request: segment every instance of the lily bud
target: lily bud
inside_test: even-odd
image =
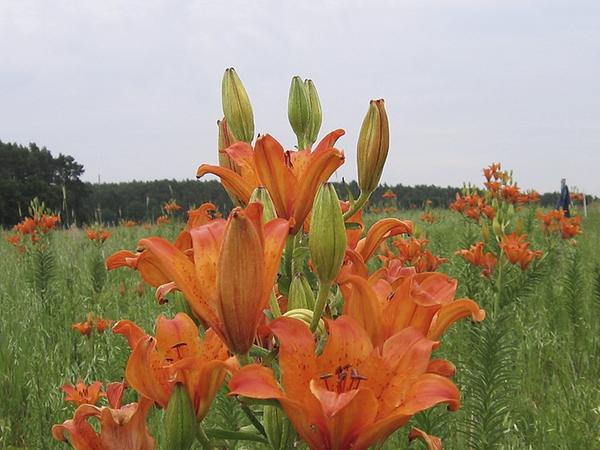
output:
[[[221,248],[217,284],[218,299],[217,304],[217,312],[222,322],[228,346],[233,353],[240,354],[246,354],[252,345],[255,337],[257,318],[262,312],[263,281],[265,277],[264,270],[264,254],[262,240],[252,219],[242,210],[236,207],[229,217]]]
[[[302,280],[304,277],[300,273],[293,278],[289,288],[288,301],[288,310],[299,309],[312,309],[314,306],[314,301],[312,306],[308,304],[305,291]]]
[[[329,283],[333,281],[340,271],[344,259],[347,243],[344,220],[338,197],[333,184],[325,183],[319,188],[313,207],[310,225],[309,238],[309,247],[312,264],[321,283]]]
[[[302,277],[302,281],[304,290],[305,292],[305,296],[309,309],[314,310],[316,299],[313,291],[306,277]]]
[[[369,193],[373,192],[379,182],[388,153],[389,147],[389,125],[386,111],[384,105],[384,100],[371,100],[368,112],[363,121],[358,139],[357,150],[357,160],[359,184],[362,192]]]
[[[288,118],[291,126],[298,139],[298,149],[303,150],[308,146],[307,137],[310,131],[311,119],[311,106],[308,89],[300,77],[294,76],[290,86],[288,101]]]
[[[310,104],[310,126],[307,135],[308,145],[311,146],[316,142],[322,121],[322,114],[321,105],[316,88],[312,80],[309,79],[304,82],[306,86],[308,93]]]
[[[488,241],[490,237],[490,233],[489,226],[484,222],[481,227],[481,232],[484,242],[486,242]]]
[[[185,387],[182,383],[177,383],[171,396],[164,414],[164,423],[167,448],[177,450],[188,450],[192,445],[195,439],[196,423],[196,418],[192,402]]]
[[[493,218],[492,224],[492,228],[494,233],[498,240],[504,236],[503,228],[500,223],[497,216]]]
[[[263,412],[264,428],[266,433],[268,442],[273,450],[284,450],[289,448],[294,434],[291,424],[284,412],[279,407],[270,405],[265,405]]]
[[[254,190],[250,198],[249,203],[255,202],[260,203],[263,207],[262,218],[262,222],[265,223],[273,219],[277,218],[275,207],[269,194],[265,187],[260,186]]]
[[[229,68],[225,72],[222,82],[222,100],[223,112],[233,135],[239,140],[249,143],[253,140],[254,134],[254,120],[252,108],[248,95],[239,77],[233,68]]]

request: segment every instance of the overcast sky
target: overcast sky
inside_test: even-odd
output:
[[[117,181],[164,178],[193,178],[200,162],[216,163],[216,120],[221,117],[220,82],[225,67],[234,66],[245,84],[254,107],[257,133],[270,133],[291,149],[295,141],[287,120],[287,95],[292,75],[314,79],[321,98],[324,115],[322,133],[341,127],[348,132],[338,145],[346,151],[347,162],[334,178],[355,179],[356,136],[370,99],[385,97],[391,124],[391,150],[382,180],[389,183],[459,185],[464,181],[481,183],[480,168],[496,160],[513,169],[520,186],[546,191],[558,189],[561,176],[571,185],[600,195],[600,1],[505,0],[303,1],[216,1],[154,0],[132,1],[0,0],[0,140],[26,144],[33,141],[53,151],[72,155],[86,167],[85,180]]]

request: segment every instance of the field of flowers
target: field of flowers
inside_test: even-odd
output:
[[[32,203],[28,217],[0,241],[0,448],[152,449],[227,448],[401,449],[405,448],[454,449],[600,449],[600,359],[600,278],[599,241],[600,213],[592,204],[585,219],[577,202],[571,209],[572,217],[538,208],[536,192],[521,192],[512,174],[495,163],[483,170],[481,186],[466,187],[447,211],[422,204],[420,209],[397,210],[393,192],[382,205],[369,205],[369,195],[378,186],[388,150],[389,132],[383,100],[371,101],[356,148],[361,196],[342,200],[327,179],[344,161],[344,154],[334,146],[343,131],[335,130],[314,147],[320,127],[320,107],[313,83],[296,78],[291,82],[289,118],[300,150],[288,152],[269,134],[255,138],[251,106],[237,75],[229,68],[223,82],[224,119],[220,123],[220,165],[200,165],[197,174],[216,173],[238,207],[223,215],[208,203],[185,214],[174,200],[164,206],[165,215],[153,224],[122,223],[118,226],[60,229],[59,219],[38,202]]]

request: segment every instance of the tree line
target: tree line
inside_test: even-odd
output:
[[[26,216],[29,203],[35,196],[45,202],[52,211],[60,213],[64,225],[75,223],[81,225],[99,222],[110,224],[118,223],[122,220],[134,220],[140,222],[152,222],[163,213],[162,205],[174,198],[184,211],[208,201],[214,203],[221,212],[226,213],[233,207],[229,196],[218,181],[172,180],[138,181],[115,183],[87,183],[80,180],[85,168],[71,156],[60,154],[55,158],[49,150],[32,143],[27,146],[0,141],[0,223],[5,227],[10,227]],[[433,207],[447,208],[461,188],[429,185],[406,186],[399,184],[394,186],[382,185],[372,195],[370,204],[377,206],[395,206],[399,208],[422,208],[427,200],[431,200]],[[356,181],[335,184],[341,198],[357,197],[359,189]],[[541,199],[542,206],[553,206],[558,196],[557,192],[542,194]],[[397,197],[392,200],[385,200],[382,195],[391,190]]]

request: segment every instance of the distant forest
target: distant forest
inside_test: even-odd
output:
[[[45,202],[50,209],[61,214],[63,223],[67,225],[74,223],[80,225],[98,222],[113,224],[126,219],[142,222],[153,221],[162,213],[162,205],[174,198],[185,210],[211,200],[221,212],[227,212],[232,206],[230,199],[218,181],[174,180],[137,181],[118,183],[103,183],[95,184],[83,182],[80,178],[84,172],[84,167],[71,156],[60,154],[55,158],[48,149],[32,144],[25,146],[0,141],[0,222],[3,227],[10,227],[27,215],[29,202],[36,197]],[[431,200],[434,207],[447,208],[461,188],[427,185],[405,186],[400,184],[395,186],[382,185],[376,190],[370,200],[371,205],[393,205],[399,208],[422,208],[426,200]],[[341,198],[348,198],[348,190],[356,197],[359,189],[355,181],[348,184],[335,183]],[[559,193],[547,193],[541,196],[542,206],[553,206]],[[394,202],[383,200],[382,194],[389,190],[397,194]]]

